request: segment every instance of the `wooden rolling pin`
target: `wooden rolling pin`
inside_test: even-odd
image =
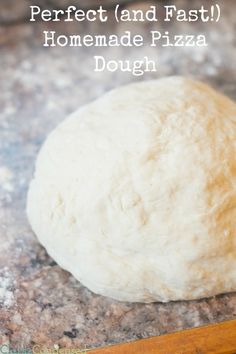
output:
[[[110,346],[103,348],[89,351],[90,354],[236,354],[236,320],[228,321],[220,323],[197,328],[184,330],[179,332],[164,335],[122,344]]]

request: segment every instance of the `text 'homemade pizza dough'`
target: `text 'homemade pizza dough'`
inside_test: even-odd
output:
[[[29,189],[27,211],[31,225],[42,244],[59,265],[70,272],[93,292],[120,300],[145,302],[200,298],[236,290],[236,104],[204,84],[179,77],[171,77],[159,80],[132,84],[107,93],[101,98],[75,112],[51,133],[44,144],[37,159],[35,175]]]

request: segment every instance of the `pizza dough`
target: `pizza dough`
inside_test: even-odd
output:
[[[70,272],[93,292],[124,301],[143,302],[196,299],[236,290],[236,105],[229,99],[203,84],[179,77],[172,77],[159,80],[132,84],[109,92],[96,101],[80,109],[63,122],[49,135],[38,156],[35,174],[29,188],[27,208],[29,220],[39,240],[59,265]]]

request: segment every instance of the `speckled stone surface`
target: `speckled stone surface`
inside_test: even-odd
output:
[[[14,25],[0,26],[0,236],[0,343],[10,343],[12,348],[22,347],[30,348],[35,344],[51,347],[55,344],[65,348],[96,347],[162,334],[177,330],[235,318],[236,314],[236,294],[228,294],[198,301],[169,303],[141,304],[120,303],[107,298],[95,295],[85,288],[68,273],[59,268],[38,243],[28,224],[25,213],[25,201],[28,183],[32,175],[36,155],[47,134],[73,110],[99,96],[104,92],[119,85],[133,81],[178,74],[191,76],[209,83],[232,98],[236,98],[235,70],[236,52],[235,46],[236,4],[234,0],[218,1],[222,6],[222,19],[220,23],[201,24],[200,22],[193,24],[173,22],[171,26],[158,22],[159,29],[169,30],[173,33],[206,33],[209,43],[209,48],[159,48],[121,49],[42,48],[42,31],[47,28],[67,33],[85,32],[98,33],[110,32],[121,33],[127,29],[145,34],[149,30],[154,28],[153,24],[118,25],[111,22],[106,25],[93,24],[79,25],[75,23],[65,24],[61,23],[51,24],[22,22]],[[92,57],[95,53],[102,54],[109,58],[133,58],[148,55],[158,58],[158,71],[138,78],[126,73],[112,73],[94,74]],[[176,4],[182,8],[198,6],[199,1],[177,0]],[[152,3],[146,1],[129,7],[146,7]],[[209,6],[212,1],[205,1]]]

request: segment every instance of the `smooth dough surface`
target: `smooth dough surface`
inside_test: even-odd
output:
[[[202,83],[179,77],[170,77],[158,80],[132,84],[113,90],[94,102],[80,109],[63,122],[49,135],[38,156],[35,174],[28,191],[27,212],[31,225],[41,243],[60,266],[72,273],[77,279],[94,292],[123,301],[145,302],[203,298],[225,292],[236,291],[236,104]]]

